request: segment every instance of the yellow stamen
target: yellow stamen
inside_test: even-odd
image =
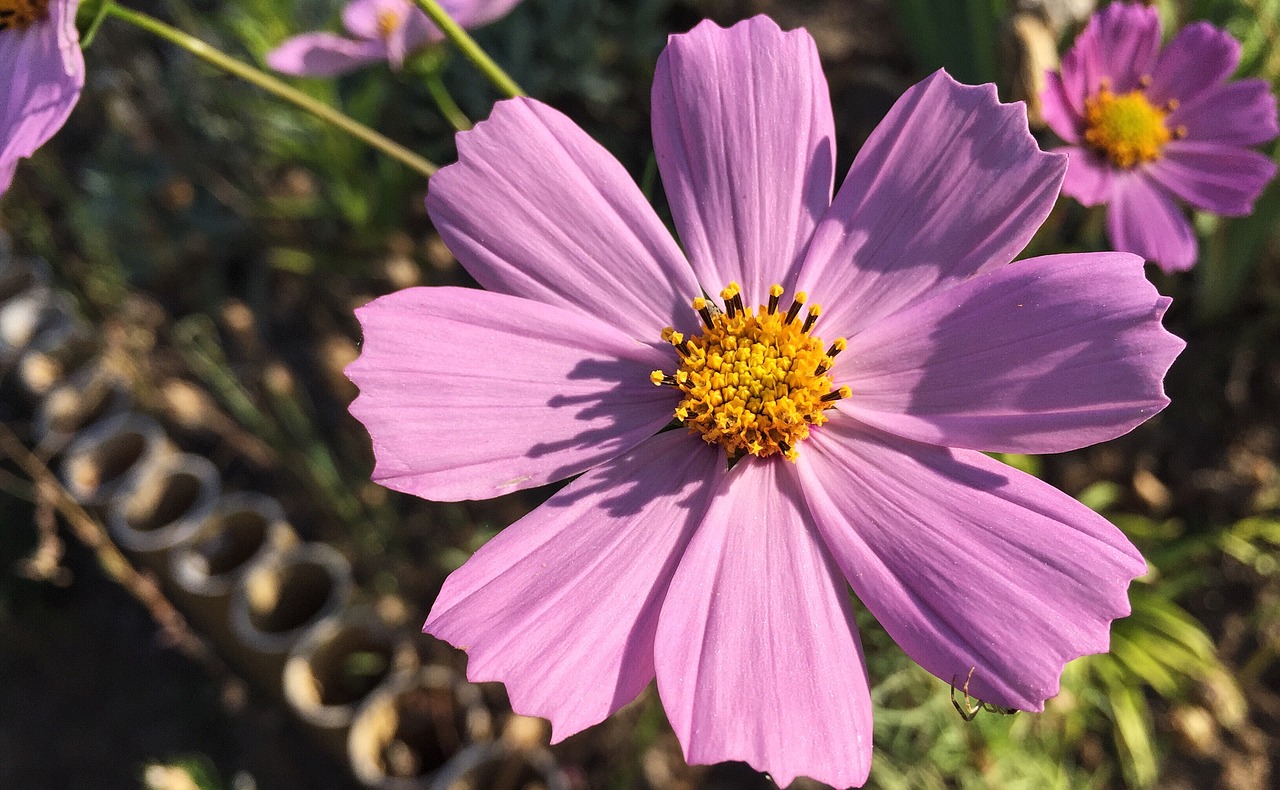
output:
[[[783,287],[779,284],[775,284],[769,288],[769,300],[767,308],[767,313],[775,313],[778,307],[780,298],[784,291]]]
[[[0,0],[0,31],[12,29],[21,30],[37,22],[45,19],[48,15],[49,0]]]
[[[796,317],[807,300],[807,294],[802,291],[796,293],[793,299],[793,303],[789,309],[785,319],[787,323],[792,322]]]
[[[825,411],[837,400],[851,396],[848,386],[834,389],[831,377],[826,374],[836,355],[847,346],[843,338],[837,339],[825,353],[820,339],[808,334],[821,311],[816,305],[809,309],[809,319],[802,324],[795,319],[808,297],[799,292],[786,316],[776,311],[782,288],[776,285],[769,290],[769,303],[756,309],[744,308],[738,284],[732,283],[721,292],[727,310],[713,312],[705,298],[693,299],[693,309],[703,315],[704,332],[689,339],[671,329],[664,330],[661,337],[679,350],[681,359],[674,376],[659,370],[650,375],[654,384],[679,387],[684,396],[674,411],[676,418],[707,442],[723,446],[731,457],[748,454],[764,457],[779,454],[793,461],[798,457],[798,444],[809,436],[810,427],[826,423]]]
[[[1127,168],[1158,159],[1164,146],[1173,136],[1165,124],[1166,114],[1177,106],[1173,99],[1162,108],[1152,104],[1140,89],[1117,95],[1104,84],[1095,95],[1085,100],[1085,141],[1104,154],[1118,167]]]
[[[402,18],[400,14],[393,9],[387,9],[383,8],[377,12],[376,20],[379,36],[384,39],[388,38],[402,25]]]

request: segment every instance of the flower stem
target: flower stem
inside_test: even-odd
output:
[[[413,0],[444,34],[449,41],[473,63],[496,88],[507,96],[512,98],[526,95],[520,86],[495,63],[463,28],[442,8],[437,0]]]
[[[313,98],[270,75],[230,56],[201,40],[189,35],[150,16],[112,3],[108,8],[108,15],[133,25],[181,47],[202,60],[248,82],[328,123],[332,124],[428,178],[439,169],[435,164],[337,110]]]
[[[426,76],[425,83],[430,94],[441,112],[457,132],[466,131],[472,128],[472,124],[470,120],[457,104],[449,92],[438,73],[433,73]]]
[[[114,5],[114,0],[102,0],[100,4],[94,12],[94,15],[89,25],[81,39],[81,47],[85,49],[91,46],[102,23],[106,17],[110,7]]]

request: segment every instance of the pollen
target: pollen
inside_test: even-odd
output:
[[[48,14],[49,0],[0,0],[0,31],[12,29],[20,30],[46,18]]]
[[[1121,94],[1112,93],[1105,81],[1097,94],[1085,100],[1085,141],[1106,156],[1118,167],[1127,169],[1159,158],[1166,143],[1180,134],[1170,131],[1165,122],[1166,115],[1177,107],[1175,100],[1159,107],[1150,101],[1141,88]]]
[[[393,9],[383,9],[378,11],[376,19],[379,36],[384,39],[387,39],[398,30],[402,23],[402,16]]]
[[[793,462],[798,456],[798,444],[809,436],[811,427],[827,422],[825,411],[851,394],[848,387],[836,387],[828,372],[847,343],[840,337],[828,348],[810,332],[822,310],[816,305],[808,306],[805,292],[795,294],[790,308],[784,312],[779,309],[783,288],[776,284],[769,290],[769,303],[756,309],[744,307],[739,286],[732,282],[720,294],[725,310],[719,311],[705,297],[694,298],[692,306],[702,319],[703,331],[691,338],[668,327],[661,336],[675,348],[681,362],[673,374],[657,370],[650,375],[654,385],[676,387],[684,394],[675,411],[675,417],[706,442],[723,446],[731,459],[747,454],[763,457],[780,454]]]

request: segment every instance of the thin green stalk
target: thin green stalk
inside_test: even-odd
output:
[[[140,28],[181,47],[208,63],[248,82],[328,123],[332,124],[428,178],[439,169],[435,164],[331,107],[313,98],[270,75],[230,56],[200,40],[145,14],[111,3],[107,14]]]
[[[462,54],[468,58],[496,88],[508,97],[525,96],[524,92],[516,82],[502,70],[460,25],[450,17],[437,0],[413,0]]]
[[[114,0],[104,0],[96,10],[93,18],[85,33],[81,38],[81,46],[86,49],[90,47],[110,9],[114,4]]]
[[[458,132],[466,131],[472,128],[471,121],[456,103],[444,84],[438,72],[428,74],[425,78],[425,83],[428,90],[440,111],[454,128]]]

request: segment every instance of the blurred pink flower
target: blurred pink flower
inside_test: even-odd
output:
[[[8,189],[19,159],[30,156],[62,127],[79,98],[85,75],[84,62],[74,21],[78,0],[0,0],[0,195]]]
[[[833,203],[834,133],[828,89],[811,36],[757,17],[725,30],[707,22],[671,39],[656,68],[652,113],[656,154],[684,253],[619,163],[564,115],[530,98],[499,102],[488,120],[458,136],[459,161],[432,177],[427,205],[436,227],[468,272],[487,290],[415,287],[376,300],[357,311],[365,335],[362,355],[346,371],[362,392],[350,408],[372,434],[378,483],[437,501],[487,498],[576,477],[540,507],[496,536],[445,582],[424,629],[468,651],[470,679],[506,682],[515,711],[549,718],[557,741],[601,721],[653,682],[691,764],[743,759],[786,785],[801,773],[840,787],[865,782],[872,757],[871,699],[848,584],[906,652],[932,673],[991,703],[1036,711],[1056,692],[1065,662],[1108,648],[1110,621],[1129,612],[1126,589],[1146,564],[1118,529],[1076,501],[980,452],[1057,453],[1121,435],[1165,407],[1162,376],[1184,344],[1159,325],[1167,303],[1144,278],[1140,258],[1124,253],[1071,254],[1009,263],[1030,239],[1056,200],[1066,160],[1036,148],[1022,105],[1001,105],[992,86],[969,87],[939,71],[904,94],[859,153]]]
[[[1196,208],[1228,216],[1245,215],[1277,170],[1270,158],[1249,148],[1278,136],[1276,101],[1264,79],[1227,82],[1240,61],[1240,45],[1228,33],[1202,21],[1186,26],[1162,50],[1158,9],[1135,4],[1113,3],[1093,16],[1064,58],[1060,73],[1050,73],[1041,99],[1046,122],[1068,144],[1069,165],[1062,192],[1088,206],[1106,203],[1108,232],[1113,246],[1154,261],[1167,272],[1189,269],[1197,260],[1197,242],[1178,199]]]
[[[352,0],[343,11],[343,24],[352,39],[325,32],[307,33],[288,39],[266,56],[267,64],[274,70],[299,76],[328,77],[346,73],[378,61],[388,61],[393,68],[400,68],[407,56],[427,45],[442,40],[443,35],[411,0]],[[442,0],[441,5],[462,27],[477,27],[499,19],[511,11],[521,0]]]

